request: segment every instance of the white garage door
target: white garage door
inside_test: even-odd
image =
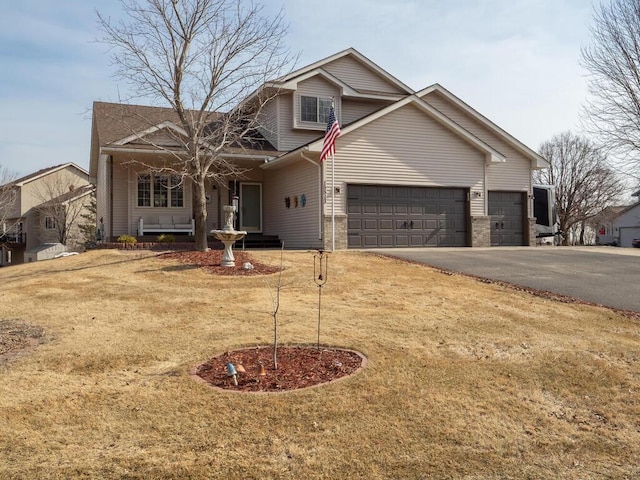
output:
[[[632,247],[631,241],[636,238],[640,238],[640,227],[620,227],[620,247]]]

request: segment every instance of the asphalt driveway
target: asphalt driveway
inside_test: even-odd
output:
[[[579,299],[616,308],[640,312],[640,249],[608,247],[563,247],[542,246],[534,247],[455,248],[385,249],[375,249],[376,253],[407,259],[448,270],[470,274],[486,278],[566,295]]]

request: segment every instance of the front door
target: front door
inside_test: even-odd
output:
[[[261,200],[262,194],[262,185],[258,183],[240,183],[239,208],[239,230],[243,230],[249,232],[262,232],[262,204]]]

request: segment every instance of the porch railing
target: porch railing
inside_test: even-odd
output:
[[[13,244],[26,244],[27,233],[23,232],[19,233],[5,232],[7,233],[0,233],[0,243]]]

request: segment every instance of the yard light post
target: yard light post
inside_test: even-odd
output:
[[[314,254],[314,280],[318,287],[319,296],[318,299],[318,321],[317,344],[317,348],[320,349],[320,333],[321,311],[321,300],[322,286],[326,283],[328,275],[328,253],[322,250],[318,250],[318,252]]]
[[[228,377],[232,377],[233,379],[234,385],[238,386],[237,377],[238,373],[236,369],[233,364],[230,362],[226,364],[227,375]]]

